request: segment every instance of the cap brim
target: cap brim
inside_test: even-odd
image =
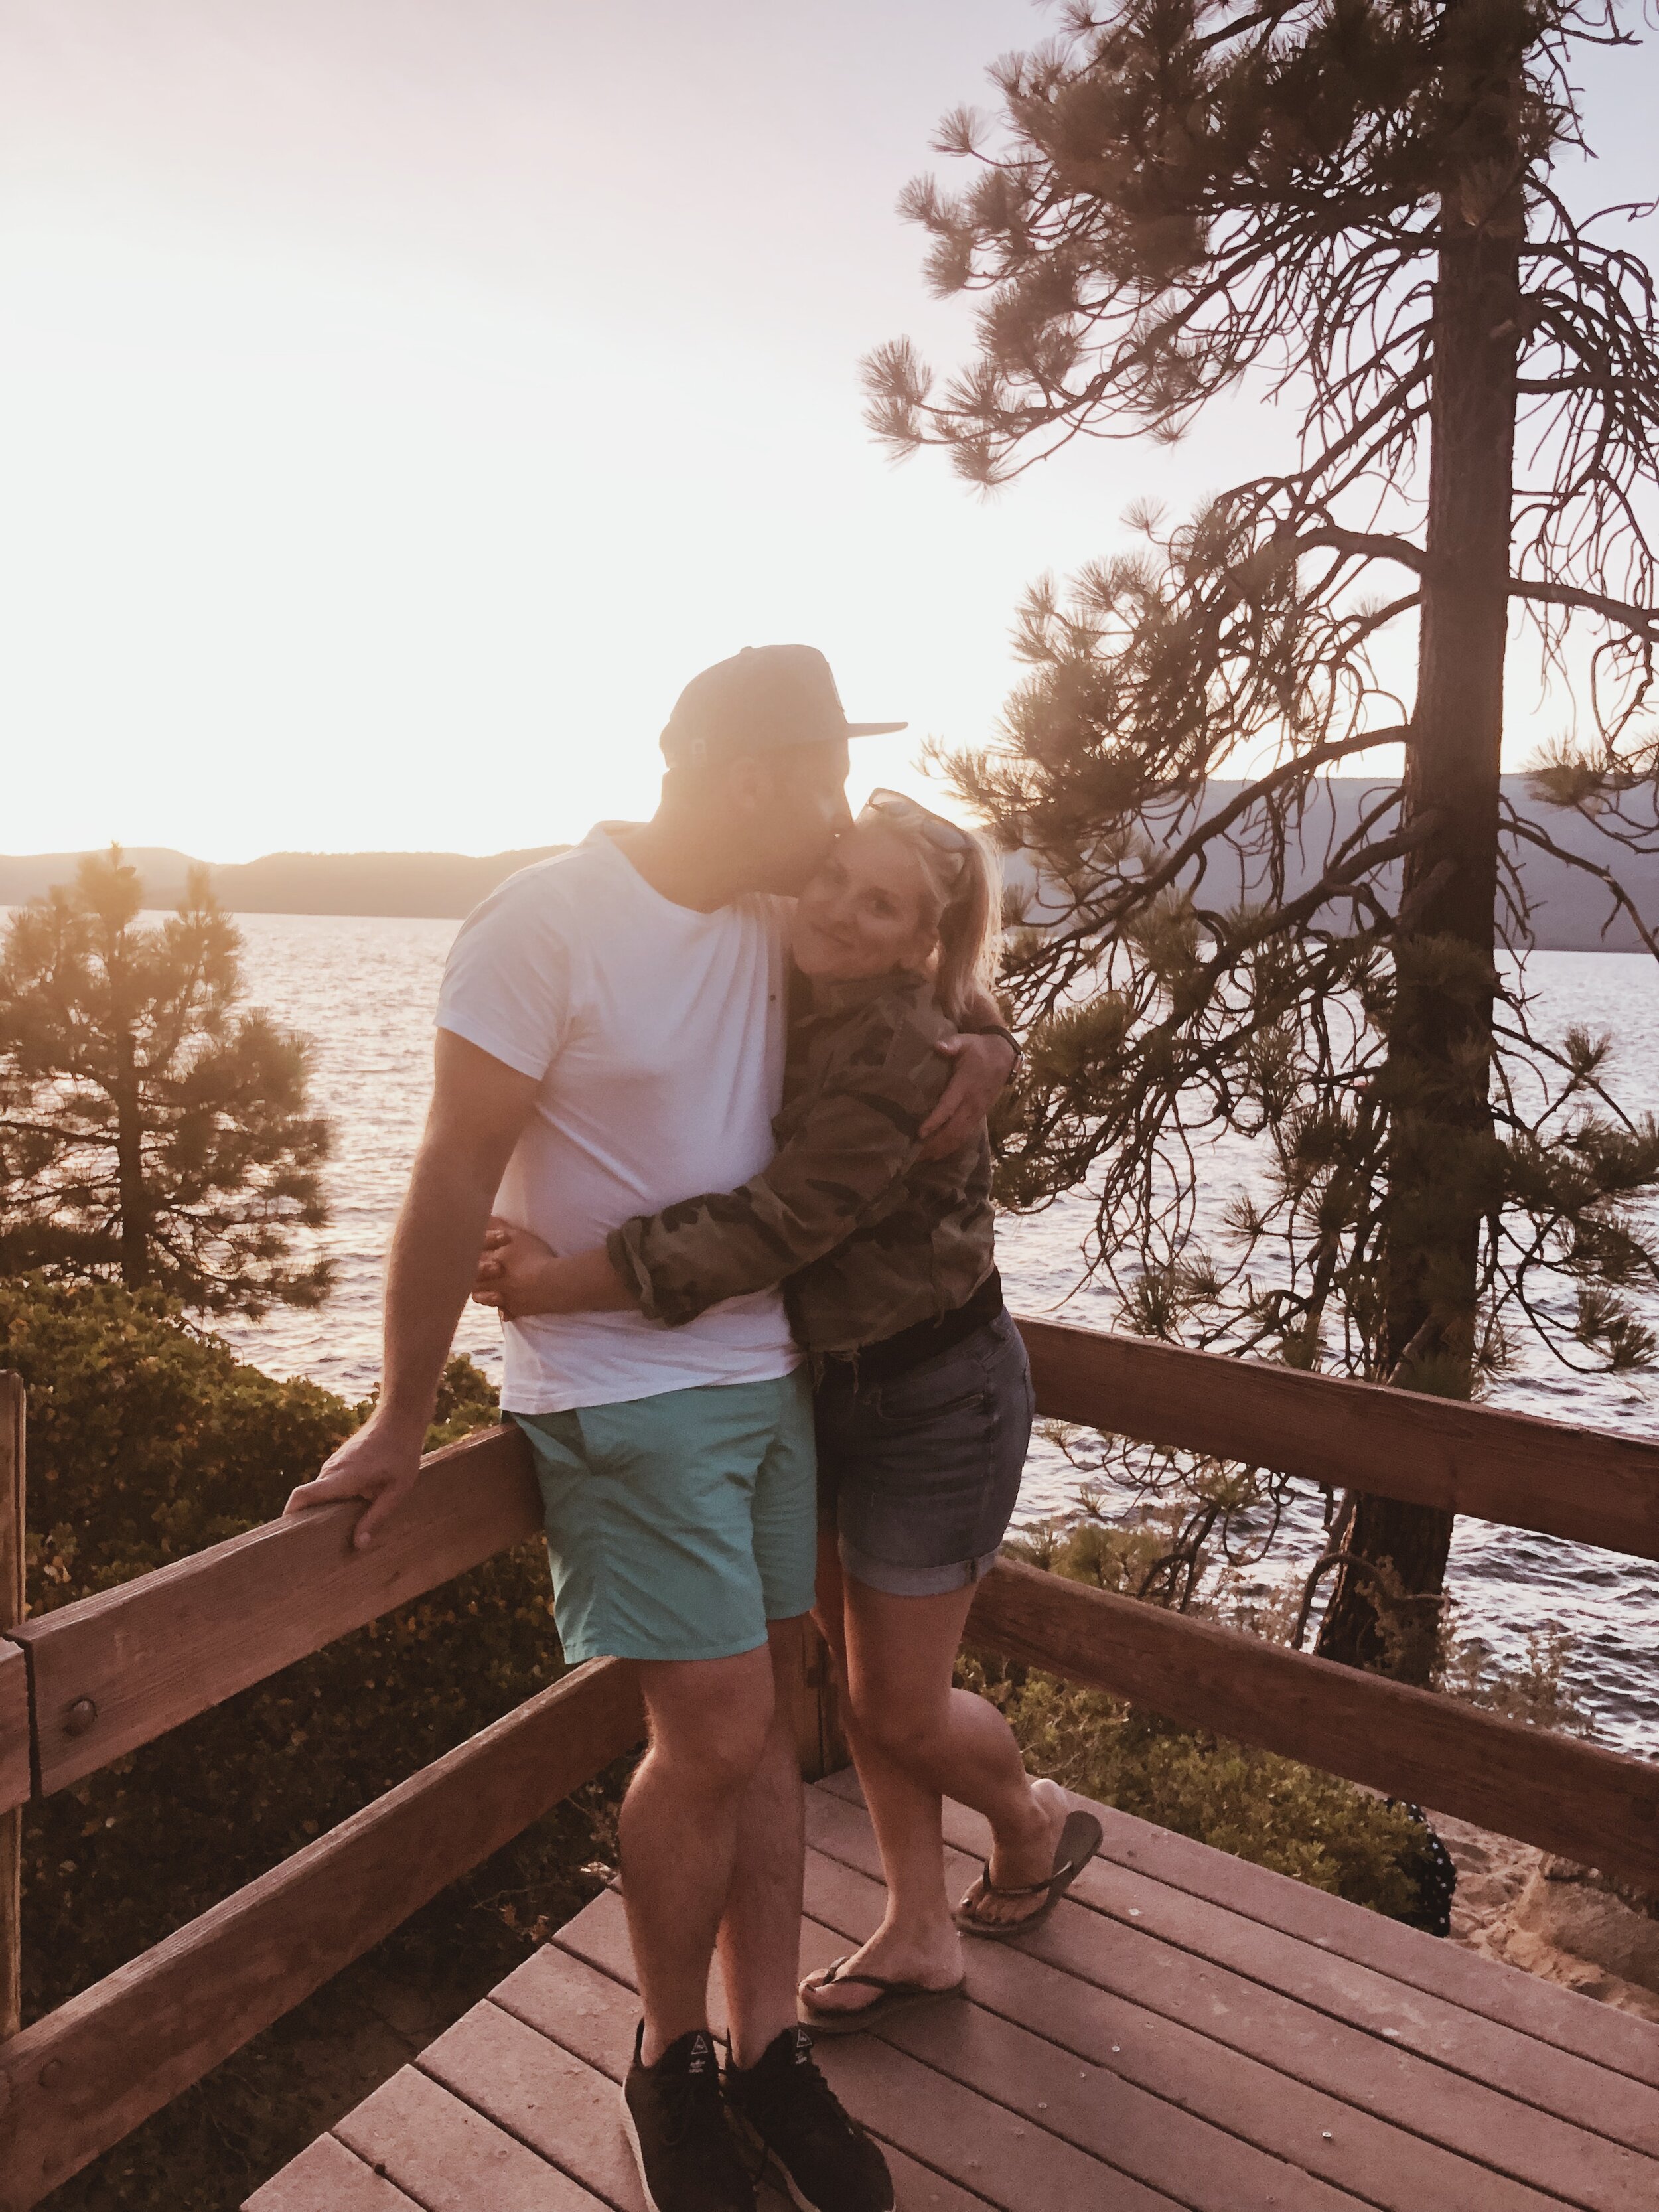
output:
[[[872,722],[848,723],[845,733],[850,738],[895,733],[908,729],[908,721],[880,721]]]

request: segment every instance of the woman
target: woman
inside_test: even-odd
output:
[[[1099,1844],[1100,1829],[1049,1781],[1029,1781],[1008,1725],[988,1702],[951,1687],[952,1666],[977,1580],[994,1561],[1015,1505],[1034,1410],[1024,1346],[1004,1306],[995,1262],[987,1139],[939,1163],[919,1158],[918,1133],[949,1077],[936,1045],[957,1030],[994,975],[997,917],[994,869],[976,837],[897,793],[878,792],[799,899],[793,927],[794,1006],[777,1157],[739,1191],[698,1195],[627,1223],[595,1251],[560,1256],[523,1231],[494,1225],[474,1296],[510,1315],[635,1307],[672,1327],[728,1297],[783,1281],[794,1331],[812,1358],[822,1516],[817,1617],[842,1668],[854,1756],[881,1849],[889,1899],[882,1927],[858,1952],[800,1984],[801,2016],[818,2030],[845,2033],[963,1985],[960,1930],[1006,1938],[1042,1917]],[[941,1796],[980,1810],[995,1839],[987,1870],[952,1914],[944,1888]]]

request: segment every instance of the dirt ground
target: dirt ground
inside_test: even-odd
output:
[[[1452,1910],[1451,1940],[1480,1954],[1648,2020],[1659,2022],[1659,1905],[1581,1866],[1440,1814],[1430,1815],[1457,1866],[1459,1880]]]

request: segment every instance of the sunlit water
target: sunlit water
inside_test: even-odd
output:
[[[337,1289],[319,1313],[276,1312],[258,1324],[231,1323],[225,1331],[241,1354],[278,1376],[303,1372],[353,1398],[365,1395],[377,1375],[380,1271],[386,1238],[418,1132],[429,1079],[431,1008],[454,923],[442,921],[253,915],[242,917],[247,979],[255,1001],[315,1039],[317,1102],[336,1121],[336,1154],[328,1176],[334,1220],[325,1241],[337,1264]],[[1452,1571],[1462,1634],[1483,1638],[1501,1659],[1518,1657],[1528,1631],[1557,1622],[1575,1638],[1574,1685],[1611,1741],[1633,1750],[1659,1751],[1659,1567],[1468,1520],[1460,1523]],[[1540,1026],[1559,1030],[1571,1021],[1613,1030],[1620,1040],[1620,1092],[1633,1107],[1659,1107],[1659,971],[1642,956],[1555,953],[1535,956],[1530,972]],[[1079,1283],[1085,1210],[1076,1203],[1001,1227],[1000,1257],[1013,1306],[1104,1328],[1112,1316],[1107,1294]],[[1573,1376],[1534,1348],[1494,1393],[1495,1402],[1561,1419],[1659,1438],[1659,1382]],[[1035,1445],[1021,1503],[1025,1520],[1067,1510],[1076,1476],[1052,1445]],[[1317,1551],[1320,1512],[1312,1500],[1297,1510],[1273,1561],[1275,1571]],[[498,1327],[483,1310],[468,1309],[457,1345],[499,1374]],[[1206,1182],[1206,1208],[1215,1220],[1249,1164],[1233,1153]]]

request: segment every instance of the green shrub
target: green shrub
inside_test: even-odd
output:
[[[1341,1780],[1281,1756],[1175,1724],[1111,1697],[971,1653],[959,1663],[958,1680],[989,1697],[1007,1717],[1030,1767],[1070,1788],[1157,1825],[1395,1918],[1416,1923],[1423,1913],[1424,1831],[1407,1813]]]
[[[988,1657],[969,1656],[958,1678],[992,1698],[1005,1711],[1031,1766],[1085,1794],[1154,1823],[1402,1921],[1427,1925],[1430,1862],[1425,1831],[1408,1813],[1341,1779],[1282,1756],[1180,1725],[1108,1696]],[[1009,1543],[1009,1552],[1042,1570],[1127,1595],[1143,1587],[1167,1540],[1161,1527],[1121,1528],[1087,1511],[1076,1521],[1041,1522]],[[1283,1605],[1264,1608],[1230,1608],[1229,1626],[1282,1628]]]
[[[49,2010],[507,1711],[561,1674],[544,1547],[532,1541],[334,1644],[27,1811],[24,1829],[26,2014]],[[0,1365],[21,1370],[28,1390],[29,1603],[36,1614],[197,1551],[271,1517],[367,1412],[305,1380],[279,1382],[237,1360],[222,1340],[192,1328],[157,1297],[100,1285],[48,1284],[33,1278],[0,1284]],[[594,1853],[591,1820],[568,1814],[483,1870],[471,1898],[521,1948],[537,1925],[567,1917],[598,1885],[577,1871]],[[496,1418],[494,1389],[470,1361],[453,1360],[430,1441],[446,1441]],[[454,1911],[406,1941],[454,1948]]]
[[[26,1813],[23,1962],[26,2015],[55,2007],[557,1677],[563,1667],[552,1629],[544,1551],[529,1542],[335,1644]],[[29,1606],[37,1614],[186,1555],[270,1518],[367,1413],[307,1381],[276,1382],[152,1295],[28,1279],[0,1284],[0,1366],[20,1370],[28,1388]],[[53,2212],[215,2212],[240,2200],[371,2087],[403,2054],[376,2013],[387,1972],[438,1991],[458,2011],[507,1972],[531,1945],[594,1894],[604,1875],[589,1863],[614,1853],[613,1808],[622,1777],[615,1771],[555,1811],[425,1907],[383,1945],[53,2195]],[[494,1389],[468,1360],[447,1368],[428,1443],[442,1443],[496,1419]]]

